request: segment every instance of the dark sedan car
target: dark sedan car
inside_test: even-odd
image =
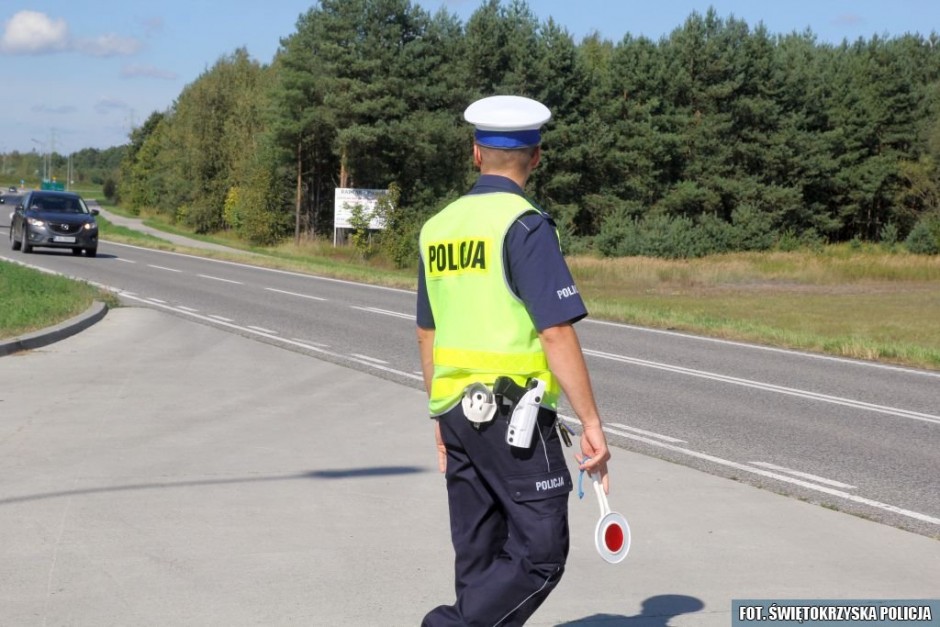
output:
[[[74,193],[40,190],[33,190],[26,193],[16,207],[13,213],[9,234],[12,249],[30,253],[34,247],[70,248],[74,254],[79,254],[83,251],[90,257],[96,256],[98,244],[98,227],[95,217],[98,213],[98,209],[90,210],[79,195]]]

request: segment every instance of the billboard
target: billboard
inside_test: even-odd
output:
[[[371,216],[368,228],[379,230],[385,228],[384,220],[380,217],[375,215],[375,210],[378,199],[388,192],[384,189],[370,189],[336,188],[335,193],[334,216],[334,234],[337,229],[351,229],[350,219],[353,208],[357,205],[361,205],[365,214]]]

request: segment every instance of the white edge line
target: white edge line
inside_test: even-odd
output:
[[[862,401],[757,381],[657,362],[589,349],[584,349],[584,354],[591,356],[680,374],[737,385],[844,406],[905,418],[940,424],[940,416],[893,407],[879,405]]]
[[[326,301],[327,299],[322,297],[314,296],[288,291],[272,288],[264,288],[265,290],[287,295],[318,301]]]
[[[792,484],[840,498],[932,524],[940,525],[940,519],[924,514],[848,493],[821,485],[811,483],[807,481],[742,464],[641,436],[627,433],[619,433],[605,427],[605,431],[610,431],[622,437],[632,439],[723,466]],[[578,420],[558,414],[566,421],[579,424]]]
[[[157,265],[151,264],[146,264],[151,268],[177,273],[182,273],[183,271],[179,269],[176,269]]]
[[[350,308],[366,312],[396,317],[409,320],[415,320],[416,316],[399,312],[381,309],[380,308],[356,306],[350,305]]]
[[[812,481],[843,489],[856,489],[856,486],[844,483],[816,475],[780,466],[767,462],[751,461],[750,464],[761,467],[799,477]]]
[[[271,330],[261,327],[256,326],[248,325],[247,328],[253,330],[266,334],[277,335],[276,331]]]
[[[142,298],[134,296],[128,296],[130,299],[162,308],[211,323],[265,337],[279,343],[285,344],[328,355],[342,360],[349,361],[418,381],[423,381],[423,377],[371,362],[321,348],[302,342],[292,340],[251,329],[211,316],[207,316],[183,310],[167,305],[159,305]],[[119,290],[105,285],[100,285],[103,289],[107,289],[123,297],[128,295]]]
[[[311,341],[300,338],[292,338],[291,341],[306,345],[309,345],[321,348],[328,348],[330,345],[317,342]]]
[[[607,326],[612,326],[641,332],[671,336],[700,341],[722,344],[744,348],[780,353],[836,362],[852,365],[876,368],[904,373],[940,378],[940,372],[922,370],[847,358],[814,353],[804,351],[767,346],[736,341],[695,335],[688,333],[651,328],[610,321],[585,318],[583,322]]]
[[[686,441],[661,434],[623,425],[618,423],[604,423],[609,426],[610,426],[655,438],[665,441],[675,443],[686,443]]]
[[[242,282],[203,274],[197,274],[198,277],[216,281],[233,284],[239,285],[243,285]]]
[[[351,353],[351,356],[361,359],[367,360],[371,362],[382,364],[388,364],[387,361],[375,358],[365,355],[355,353]]]

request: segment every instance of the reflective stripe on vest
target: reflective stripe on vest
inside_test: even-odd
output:
[[[420,244],[428,296],[435,321],[434,368],[429,407],[432,416],[444,413],[459,402],[465,388],[472,383],[492,384],[498,376],[510,376],[520,385],[525,385],[527,378],[536,377],[546,381],[546,393],[542,405],[553,408],[557,407],[558,385],[550,371],[536,331],[525,307],[508,286],[503,261],[503,242],[508,229],[518,217],[535,209],[522,197],[508,192],[463,196],[428,221],[421,232]]]

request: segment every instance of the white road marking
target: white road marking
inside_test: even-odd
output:
[[[908,368],[880,363],[801,351],[716,338],[695,335],[688,333],[643,327],[622,323],[589,318],[585,318],[583,322],[605,326],[611,326],[646,333],[665,335],[704,342],[722,344],[755,350],[774,352],[815,359],[831,361],[850,365],[875,368],[936,378],[940,378],[940,372]]]
[[[315,347],[326,348],[330,345],[322,343],[306,340],[302,338],[293,338],[292,341],[308,345],[317,346]]]
[[[264,337],[279,343],[298,347],[333,357],[339,360],[355,362],[375,369],[380,370],[418,381],[423,381],[423,377],[375,363],[327,350],[314,345],[299,341],[291,340],[231,323],[234,321],[213,315],[207,316],[168,305],[157,305],[139,297],[127,296],[132,300],[150,304],[183,314],[193,318],[215,323],[228,328],[239,330]],[[124,296],[128,295],[124,292],[102,285],[103,289],[109,289]]]
[[[137,262],[133,260],[127,259],[120,257],[115,257],[116,260],[121,262],[133,264],[136,264]]]
[[[213,314],[209,314],[209,316],[208,317],[214,320],[221,321],[221,322],[230,323],[234,322],[233,320],[222,316]]]
[[[626,433],[616,433],[616,435],[645,443],[723,466],[792,484],[840,498],[932,524],[940,525],[940,519],[924,514],[848,493],[822,485],[808,482],[798,478],[727,460],[642,436]],[[578,420],[567,416],[558,415],[563,419],[576,425],[580,424]]]
[[[243,283],[239,281],[231,280],[213,276],[209,275],[199,274],[196,276],[203,278],[212,280],[222,282],[233,284],[242,285]]]
[[[164,304],[167,302],[161,299],[153,298],[152,297],[147,299],[148,300],[151,302],[160,304]]]
[[[282,290],[271,288],[265,288],[266,290],[287,295],[318,301],[325,301],[328,299],[320,297],[304,294]]]
[[[366,360],[375,363],[383,364],[387,364],[387,361],[356,353],[352,353],[351,355],[357,358]]]
[[[249,325],[247,328],[263,333],[268,334],[277,335],[277,332],[272,330],[266,329],[262,327],[254,326]]]
[[[157,265],[149,264],[148,263],[148,267],[161,270],[177,273],[181,273],[184,271],[177,269],[171,268]]]
[[[940,424],[940,416],[880,405],[834,396],[750,380],[651,361],[598,351],[585,349],[584,354],[605,359],[687,375],[747,387],[839,405],[911,419]]]
[[[396,317],[409,320],[416,320],[414,315],[398,312],[378,308],[370,307],[351,306],[351,308],[367,312]]]
[[[178,305],[177,307],[182,310],[193,313],[198,312],[198,310],[194,308]]]
[[[687,441],[668,436],[624,425],[617,423],[610,423],[604,422],[605,426],[613,427],[624,430],[659,439],[665,441],[675,443],[684,443]]]
[[[791,469],[766,462],[752,461],[751,464],[761,467],[799,477],[812,481],[832,486],[841,489],[856,489],[856,486],[840,482],[815,475]]]

